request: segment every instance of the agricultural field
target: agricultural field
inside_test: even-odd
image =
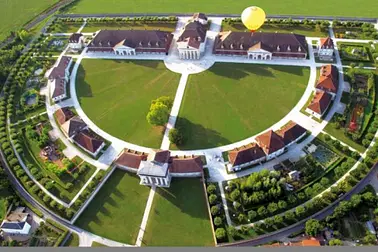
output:
[[[82,61],[78,73],[76,87],[78,98],[81,106],[83,110],[94,123],[103,130],[112,135],[121,139],[140,145],[156,148],[160,146],[163,135],[163,127],[153,127],[147,122],[146,117],[150,107],[151,101],[162,96],[168,96],[174,98],[179,81],[180,75],[167,70],[163,62],[151,61],[103,60],[94,60],[90,59]]]
[[[190,75],[181,106],[176,126],[182,130],[186,141],[178,149],[194,149],[215,147],[236,142],[259,133],[272,125],[284,117],[296,104],[300,99],[307,85],[309,76],[309,69],[304,67],[280,66],[271,66],[248,64],[217,63],[207,71],[194,75]]]
[[[205,199],[205,194],[202,183],[199,179],[191,178],[179,179],[175,178],[171,183],[170,188],[158,188],[154,198],[149,218],[144,236],[144,241],[141,243],[146,246],[214,246],[210,221]]]
[[[58,0],[11,0],[0,0],[0,17],[1,22],[0,29],[0,40],[2,40],[8,36],[11,31],[18,31],[21,27],[40,13],[57,2]]]
[[[267,14],[292,14],[305,15],[336,16],[363,17],[376,17],[376,9],[378,9],[378,2],[373,0],[364,1],[363,5],[351,0],[333,0],[330,7],[330,2],[325,0],[314,1],[305,3],[299,0],[278,1],[271,1],[257,0],[252,2],[245,0],[234,1],[220,0],[215,5],[213,1],[185,0],[178,2],[174,0],[160,0],[162,1],[146,0],[142,1],[138,0],[122,1],[124,0],[112,0],[110,5],[109,0],[79,0],[70,8],[65,12],[72,13],[162,13],[191,13],[200,11],[206,13],[227,13],[238,14],[242,12],[244,8],[253,5],[259,6],[265,10]]]
[[[137,236],[145,208],[149,192],[149,187],[139,185],[139,178],[135,175],[116,169],[111,176],[106,182],[98,193],[75,223],[79,227],[98,235],[117,241],[129,244],[135,244]]]

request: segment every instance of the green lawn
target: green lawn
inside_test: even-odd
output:
[[[154,198],[144,237],[143,246],[214,246],[211,227],[204,194],[202,182],[198,179],[176,179],[172,180],[171,184],[169,189],[158,188]]]
[[[267,24],[262,26],[262,27],[258,29],[258,32],[269,32],[290,33],[294,33],[303,35],[311,37],[324,37],[329,35],[327,31],[321,32],[323,31],[316,31],[314,27],[302,25],[293,25],[291,26],[287,25]],[[229,25],[225,23],[222,23],[222,30],[225,31],[231,30],[232,31],[248,31],[245,26],[241,23],[234,23],[233,25]]]
[[[108,180],[75,223],[77,226],[96,234],[113,240],[129,244],[135,244],[137,236],[145,208],[150,188],[145,186],[139,185],[139,177],[118,169],[116,169]]]
[[[0,198],[0,220],[2,220],[5,216],[7,209],[6,210],[7,205],[6,207],[6,202],[5,198]]]
[[[96,242],[92,242],[91,247],[108,247],[106,245]]]
[[[53,25],[49,26],[47,32],[54,33],[73,33],[78,31],[78,29],[84,24],[81,22],[63,22],[61,23],[57,23]]]
[[[79,236],[75,233],[71,233],[71,234],[67,241],[64,245],[64,247],[79,247]]]
[[[174,31],[176,27],[176,23],[157,23],[155,24],[151,23],[147,24],[135,23],[137,24],[129,23],[98,23],[88,22],[82,31],[83,32],[87,33],[91,32],[95,32],[99,30],[108,29],[129,29],[154,30],[158,30],[172,32]]]
[[[0,19],[1,23],[0,30],[0,40],[2,40],[8,36],[11,31],[17,31],[25,24],[43,11],[57,2],[59,0],[0,0]]]
[[[72,13],[146,13],[150,12],[161,13],[167,13],[171,12],[176,13],[191,13],[200,11],[206,13],[224,13],[241,14],[244,8],[253,5],[263,8],[267,14],[290,14],[313,15],[336,16],[345,16],[354,17],[358,16],[369,17],[377,17],[378,2],[373,0],[364,1],[363,4],[350,0],[333,0],[332,2],[325,0],[313,1],[289,0],[285,1],[263,0],[256,0],[252,2],[247,0],[230,1],[226,0],[213,1],[187,0],[175,1],[177,0],[162,0],[158,1],[154,0],[131,0],[127,1],[121,0],[80,0],[70,8],[67,12]]]
[[[151,101],[161,96],[169,96],[174,98],[179,81],[180,75],[169,71],[165,66],[163,62],[155,61],[137,61],[115,60],[96,60],[88,59],[82,61],[78,74],[76,88],[79,101],[84,111],[93,122],[102,129],[112,135],[135,144],[156,148],[160,147],[163,134],[163,127],[153,127],[147,122],[146,117],[150,107]]]
[[[184,145],[180,146],[180,149],[190,149],[207,148],[229,144],[254,135],[264,130],[280,120],[294,107],[301,97],[307,85],[309,76],[309,68],[286,66],[270,66],[251,64],[216,63],[213,67],[206,71],[195,75],[190,75],[181,106],[177,123],[177,128],[182,128],[186,141]]]

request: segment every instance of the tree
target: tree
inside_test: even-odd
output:
[[[281,209],[286,209],[287,207],[287,203],[285,201],[281,200],[278,202],[278,207]]]
[[[221,226],[223,222],[221,218],[219,217],[215,217],[214,220],[214,225],[217,226]]]
[[[167,106],[161,103],[156,103],[152,105],[151,106],[149,113],[147,115],[147,120],[151,125],[158,126],[163,126],[167,121],[167,119],[169,115],[169,110]]]
[[[216,189],[216,186],[214,184],[210,184],[207,188],[207,190],[208,194],[212,194],[215,193]]]
[[[218,206],[214,205],[216,206],[212,206],[210,210],[211,214],[214,216],[218,214],[220,210]]]
[[[26,42],[29,41],[30,37],[30,34],[25,30],[21,30],[17,32],[17,36],[22,42]]]
[[[224,228],[217,228],[215,232],[216,238],[219,240],[223,240],[226,236],[226,232]]]
[[[170,97],[166,96],[162,96],[162,97],[157,98],[159,99],[154,100],[151,102],[151,106],[150,111],[153,106],[154,105],[159,103],[163,104],[170,110],[172,108],[174,100]]]
[[[181,131],[182,130],[176,129],[178,128],[174,128],[169,131],[169,135],[168,135],[170,142],[178,146],[182,145],[184,142],[184,137]]]
[[[329,242],[329,246],[343,246],[343,242],[341,240],[337,239],[331,239]]]
[[[276,203],[272,202],[273,203],[268,204],[267,210],[272,214],[274,214],[278,209],[278,207]]]
[[[298,217],[302,217],[305,213],[305,208],[302,206],[298,206],[297,208],[296,206],[295,212]]]
[[[240,223],[245,222],[246,218],[245,214],[240,213],[238,216],[238,220]]]
[[[228,226],[227,229],[228,234],[234,238],[238,235],[238,233],[235,227],[232,226]]]
[[[274,222],[279,225],[283,224],[283,217],[281,215],[277,215],[275,216],[274,217]]]
[[[256,211],[251,210],[248,212],[248,216],[249,220],[254,220],[257,216],[257,215]]]
[[[213,194],[212,193],[209,197],[209,203],[212,205],[216,203],[217,199],[217,195]]]
[[[268,212],[267,211],[265,207],[263,206],[262,206],[258,208],[257,212],[260,217],[262,217],[266,216]]]
[[[366,235],[363,239],[363,243],[367,245],[375,245],[377,244],[377,240],[375,235],[370,233]]]
[[[230,197],[233,201],[237,201],[239,199],[240,195],[240,191],[239,189],[235,189],[235,190],[231,192]]]
[[[293,211],[287,211],[285,214],[285,219],[291,221],[293,221],[295,219],[295,215]]]
[[[319,221],[314,219],[311,219],[307,221],[305,225],[305,231],[307,235],[314,236],[318,235],[322,228],[322,227]]]

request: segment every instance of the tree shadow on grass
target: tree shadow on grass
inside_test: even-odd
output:
[[[274,78],[275,76],[269,68],[269,67],[264,65],[250,64],[225,63],[216,63],[214,66],[209,69],[209,71],[215,74],[223,77],[227,77],[227,78],[239,80],[253,74],[260,76],[270,77]]]
[[[183,145],[177,146],[180,150],[197,149],[203,149],[230,144],[232,142],[225,138],[218,132],[212,129],[206,128],[200,124],[196,124],[192,122],[186,118],[182,117],[177,117],[176,128],[179,128],[182,133],[183,133],[185,141]]]
[[[304,76],[304,68],[310,69],[308,67],[294,66],[271,66],[271,68],[278,72],[282,72],[291,74],[299,76]]]
[[[171,180],[170,188],[158,188],[155,192],[163,198],[171,203],[178,208],[184,213],[194,218],[203,219],[207,219],[209,218],[205,201],[205,193],[203,189],[202,182],[197,178],[183,178],[177,179],[178,178]],[[165,215],[166,213],[157,211],[155,208],[154,213],[157,215]]]
[[[76,84],[75,86],[78,100],[81,105],[81,97],[93,97],[93,94],[92,89],[89,83],[85,81],[86,73],[86,72],[83,66],[80,64],[79,68],[78,68],[76,80]]]
[[[155,60],[137,60],[119,59],[113,59],[110,61],[112,61],[118,64],[132,64],[144,67],[149,68],[157,69],[159,67],[160,63],[159,61]],[[127,72],[124,73],[127,74]]]

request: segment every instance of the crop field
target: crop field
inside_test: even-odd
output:
[[[0,0],[0,19],[1,23],[0,28],[0,40],[2,40],[8,36],[11,31],[16,31],[22,27],[26,23],[32,19],[50,6],[59,1],[57,0]]]
[[[293,0],[282,1],[270,0],[257,0],[253,1],[241,0],[236,1],[222,0],[215,1],[185,0],[178,1],[174,0],[127,0],[78,0],[71,8],[66,11],[69,13],[191,13],[200,11],[205,13],[228,14],[238,14],[242,12],[244,8],[253,5],[263,8],[268,15],[279,14],[313,15],[328,16],[370,17],[377,17],[378,1],[374,0],[361,1],[345,0],[334,0],[330,1],[324,0],[313,1]]]

